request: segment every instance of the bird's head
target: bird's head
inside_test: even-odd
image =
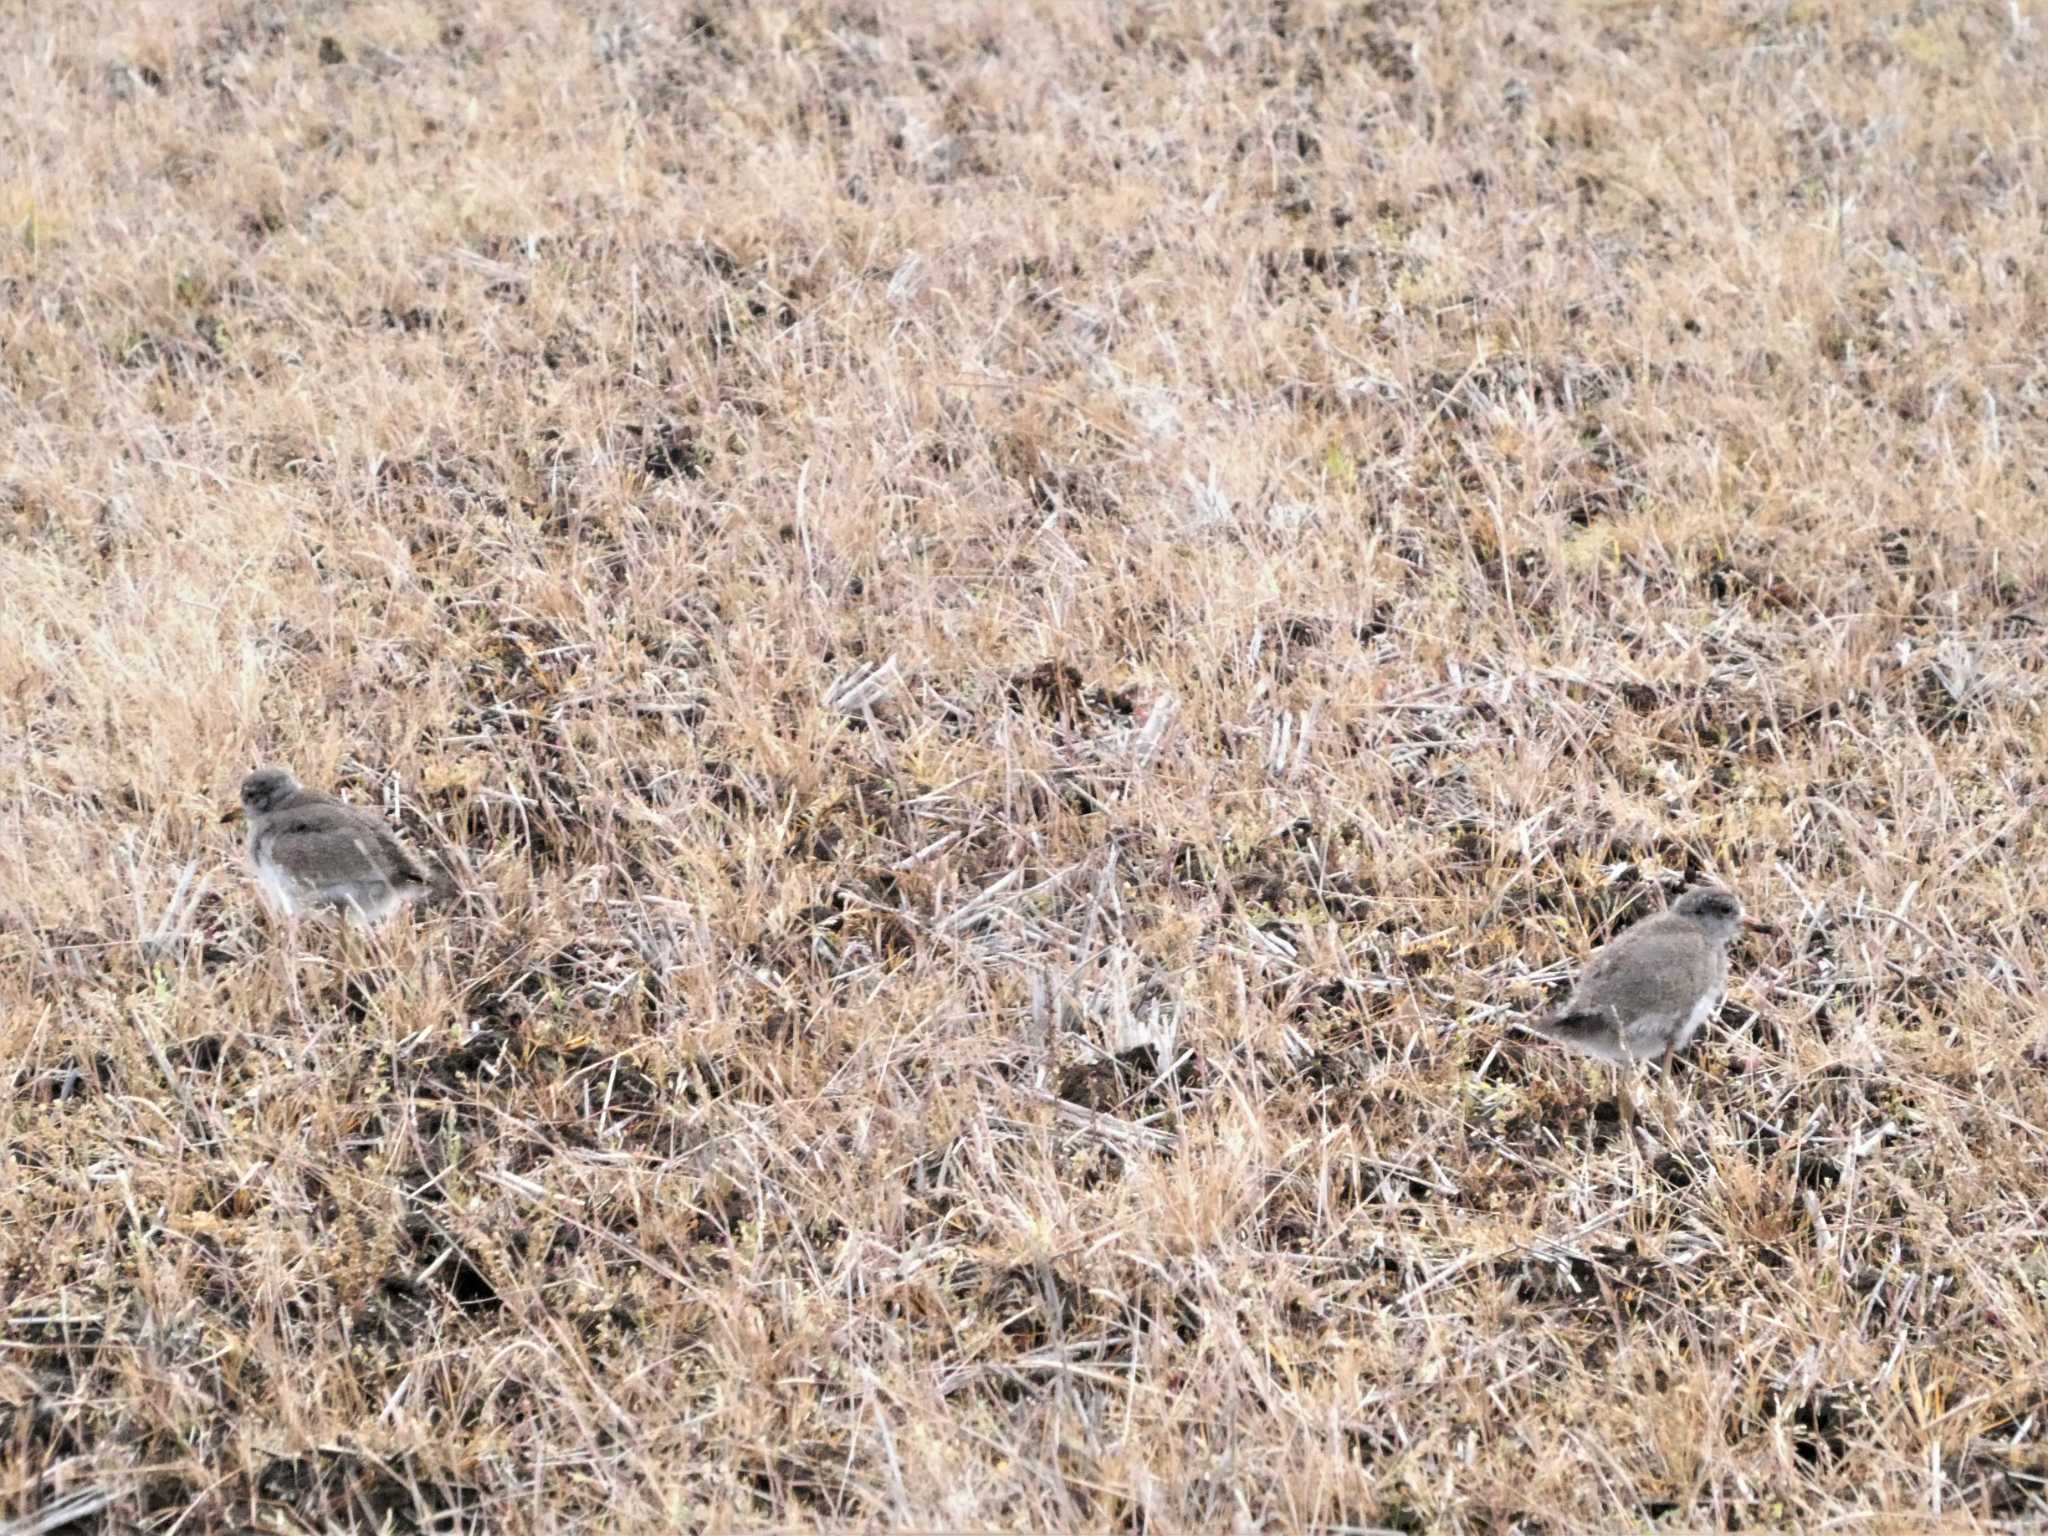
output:
[[[246,815],[253,817],[268,812],[299,786],[290,771],[280,768],[264,768],[248,774],[241,784],[239,804],[231,807],[220,817],[223,824]]]
[[[1765,933],[1775,932],[1770,925],[1744,916],[1739,899],[1731,891],[1715,886],[1704,886],[1691,889],[1682,894],[1673,905],[1672,912],[1696,923],[1715,941],[1725,943],[1733,938],[1738,928]]]

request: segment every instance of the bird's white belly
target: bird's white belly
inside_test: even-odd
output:
[[[323,888],[318,892],[317,900],[345,915],[371,925],[381,924],[401,905],[402,899],[383,882],[343,882]]]
[[[1673,1049],[1678,1052],[1686,1049],[1703,1025],[1718,1013],[1726,993],[1718,991],[1703,996],[1682,1022],[1674,1038]]]
[[[293,886],[279,867],[271,861],[263,860],[258,862],[258,874],[261,884],[283,916],[289,918],[296,915],[298,904]]]

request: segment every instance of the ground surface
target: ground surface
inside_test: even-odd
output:
[[[2048,1517],[2048,1125],[2043,784],[2048,462],[2048,25],[2031,5],[1217,4],[709,5],[6,3],[0,142],[0,1513],[79,1530],[977,1528],[1546,1531],[2019,1524]],[[1784,932],[1740,948],[1732,999],[1631,1151],[1602,1079],[1504,1027],[1558,993],[1576,956],[1702,873],[1727,878]],[[388,811],[469,889],[365,953],[316,933],[291,971],[217,811],[259,761]]]

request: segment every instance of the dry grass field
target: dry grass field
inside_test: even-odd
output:
[[[988,1529],[1490,1532],[2037,1529],[2048,1516],[2048,765],[2048,20],[2033,3],[1380,1],[553,4],[532,0],[0,0],[0,1528],[12,1532]],[[1782,931],[1738,946],[1731,998],[1630,1144],[1604,1076],[1509,1028],[1559,995],[1586,950],[1711,875]],[[261,762],[386,812],[465,889],[362,944],[312,929],[291,958],[218,812]]]

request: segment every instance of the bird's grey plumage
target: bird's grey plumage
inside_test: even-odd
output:
[[[379,816],[298,784],[287,770],[271,768],[249,774],[241,786],[241,810],[248,820],[248,854],[259,878],[289,919],[305,911],[336,910],[376,924],[401,907],[435,892],[437,883]]]
[[[1594,954],[1562,1009],[1525,1025],[1532,1033],[1619,1067],[1668,1055],[1685,1048],[1722,1003],[1728,979],[1728,948],[1743,920],[1739,901],[1726,890],[1706,885],[1685,892],[1667,911],[1635,925]]]

